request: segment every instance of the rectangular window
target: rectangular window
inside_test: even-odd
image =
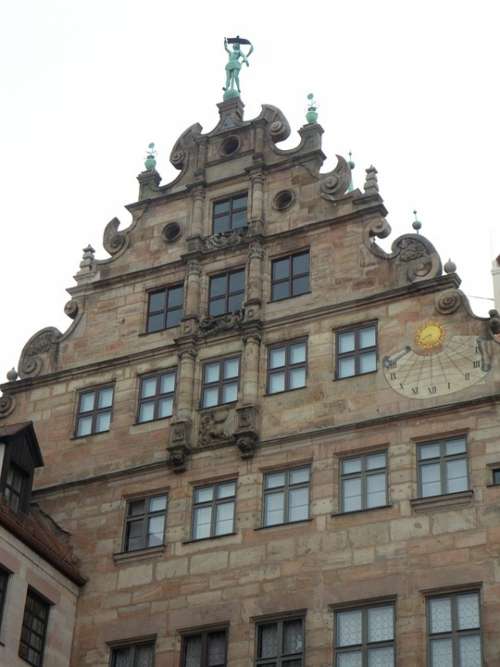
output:
[[[493,484],[496,485],[500,485],[500,468],[496,468],[498,469],[493,469],[492,474],[493,480]]]
[[[367,324],[345,330],[336,332],[336,375],[337,379],[347,378],[372,372],[377,370],[377,328],[376,324]]]
[[[419,477],[419,493],[420,497],[436,496],[465,491],[469,489],[466,441],[465,436],[460,436],[418,445],[417,450]]]
[[[47,602],[31,589],[28,589],[25,607],[19,647],[19,656],[31,665],[38,667],[42,665],[49,611],[50,606]]]
[[[227,629],[214,629],[198,633],[184,636],[182,646],[182,667],[227,667]]]
[[[479,592],[463,592],[433,597],[427,599],[428,663],[429,667],[479,666],[483,664],[481,640],[480,623]]]
[[[122,647],[113,648],[111,655],[111,667],[153,667],[154,663],[154,643],[150,642],[145,643],[139,643]]]
[[[270,526],[301,521],[309,519],[310,485],[310,466],[303,467],[287,470],[266,473],[264,477],[264,499],[263,526]]]
[[[245,269],[239,269],[237,270],[219,274],[210,277],[209,294],[209,315],[215,317],[229,313],[233,313],[239,311],[242,307],[244,299],[245,289]]]
[[[182,284],[153,291],[149,293],[148,304],[147,331],[149,333],[167,329],[178,325],[183,317],[183,295],[184,289]]]
[[[29,476],[20,468],[14,464],[11,463],[7,471],[3,494],[8,504],[13,511],[17,512],[23,509],[24,501],[27,489]]]
[[[335,616],[335,667],[395,667],[395,622],[394,605],[390,603],[381,603],[381,604],[336,611]]]
[[[271,300],[275,301],[301,295],[310,291],[310,284],[309,277],[310,273],[309,262],[309,251],[305,251],[299,253],[277,259],[272,261]]]
[[[268,355],[268,363],[267,390],[269,394],[277,393],[305,387],[306,383],[307,361],[307,341],[303,340],[269,346]]]
[[[152,547],[164,545],[165,522],[167,507],[167,495],[157,495],[144,498],[129,500],[127,506],[127,511],[125,531],[124,550],[127,552]]]
[[[213,203],[213,233],[217,234],[229,232],[233,230],[245,228],[247,225],[247,204],[248,198],[247,194],[241,195]]]
[[[0,567],[0,629],[1,627],[2,619],[5,602],[7,591],[7,587],[9,575],[9,572]]]
[[[266,622],[257,624],[257,648],[256,667],[262,666],[271,667],[303,667],[305,658],[304,653],[304,618],[293,618]]]
[[[221,360],[208,362],[203,365],[203,381],[201,406],[204,408],[213,407],[218,405],[236,402],[238,398],[240,363],[239,357],[232,357]]]
[[[230,480],[207,486],[199,487],[194,490],[193,511],[192,539],[196,540],[234,533],[234,522],[236,487],[236,480]]]
[[[387,505],[387,452],[378,452],[361,456],[345,458],[341,462],[341,512],[349,512]]]
[[[107,386],[96,389],[81,391],[79,395],[77,416],[76,433],[76,437],[81,437],[99,433],[109,431],[110,427],[112,412],[113,396],[114,390],[112,386]]]
[[[138,423],[147,422],[166,418],[172,416],[176,383],[176,370],[171,370],[142,377],[140,383],[138,418]]]

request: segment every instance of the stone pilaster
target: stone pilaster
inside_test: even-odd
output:
[[[191,420],[193,405],[193,392],[194,384],[195,362],[197,352],[195,348],[190,346],[180,350],[178,354],[179,361],[177,387],[176,420]]]
[[[263,260],[264,252],[260,239],[255,239],[249,244],[248,259],[248,280],[247,293],[248,297],[245,303],[245,319],[248,321],[260,319],[260,311],[262,303],[263,277]]]
[[[261,168],[250,170],[251,190],[251,199],[249,225],[250,231],[254,234],[262,233],[264,222],[264,174]]]
[[[243,339],[244,341],[244,359],[242,379],[242,396],[244,405],[252,405],[257,402],[258,394],[259,362],[261,335],[256,332],[246,333]]]
[[[198,319],[200,312],[201,275],[201,270],[200,261],[193,259],[188,262],[186,284],[185,314],[184,319]]]
[[[203,237],[203,212],[205,193],[205,189],[203,185],[199,184],[193,187],[191,192],[193,202],[191,227],[190,236],[193,237]]]

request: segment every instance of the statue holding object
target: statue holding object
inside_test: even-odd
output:
[[[225,67],[226,71],[226,83],[224,88],[224,100],[230,99],[235,97],[239,97],[240,92],[239,75],[242,61],[249,67],[248,59],[253,51],[253,46],[248,39],[238,37],[232,38],[224,38],[224,47],[229,56],[228,62]],[[241,48],[242,44],[251,46],[246,55]],[[230,44],[232,45],[232,50],[227,46]]]

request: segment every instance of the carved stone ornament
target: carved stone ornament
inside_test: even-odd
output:
[[[210,251],[219,249],[223,249],[236,246],[245,242],[249,235],[248,229],[241,229],[241,230],[222,233],[212,235],[203,239],[202,251]]]
[[[253,405],[247,405],[241,407],[237,409],[237,431],[257,430],[257,407]]]
[[[323,198],[332,201],[339,198],[346,193],[351,183],[351,170],[347,161],[341,156],[337,154],[337,165],[331,172],[321,175],[320,188],[320,193]]]
[[[247,459],[254,456],[259,440],[257,423],[258,417],[258,408],[254,405],[245,405],[237,409],[237,429],[235,434],[236,444],[239,450],[242,459]]]
[[[187,462],[190,454],[190,449],[182,444],[178,446],[168,448],[168,456],[167,463],[168,467],[172,468],[174,472],[179,473],[186,471]]]
[[[16,406],[16,402],[14,397],[8,394],[3,394],[0,398],[0,419],[6,418],[8,416],[13,412]]]
[[[178,222],[173,221],[166,224],[163,228],[161,233],[163,240],[167,243],[172,243],[176,241],[181,237],[182,233],[182,228]]]
[[[493,309],[489,311],[489,315],[490,319],[489,322],[489,328],[491,333],[493,337],[496,342],[500,343],[500,315],[498,311]]]
[[[41,330],[31,337],[24,347],[21,356],[18,366],[19,374],[21,378],[35,377],[40,374],[45,362],[47,363],[49,372],[54,365],[57,356],[59,340],[62,335],[58,329],[53,327],[48,327]]]
[[[207,447],[230,443],[233,439],[231,424],[232,420],[230,410],[226,409],[218,409],[207,412],[203,412],[200,419],[199,436],[198,443],[200,447]]]
[[[121,221],[115,216],[105,227],[103,237],[103,247],[112,256],[116,254],[128,244],[128,235],[126,231],[117,231]]]
[[[217,317],[208,316],[199,321],[198,334],[203,337],[214,335],[239,328],[244,320],[244,311],[243,309],[234,313],[229,313],[225,315]]]
[[[291,129],[287,119],[281,111],[281,110],[274,106],[265,104],[266,105],[262,105],[262,111],[259,118],[264,118],[267,120],[269,131],[269,135],[274,143],[278,143],[287,139],[290,135]]]
[[[187,160],[190,150],[194,149],[195,145],[195,138],[201,134],[202,127],[199,123],[195,123],[185,130],[178,139],[173,148],[170,155],[170,161],[176,169],[181,170],[187,166]]]
[[[440,293],[436,296],[435,303],[435,307],[438,312],[445,315],[449,315],[457,311],[463,303],[463,299],[460,291],[455,289],[451,289]]]
[[[241,435],[237,436],[236,440],[236,444],[239,450],[242,459],[249,459],[253,457],[255,453],[257,446],[258,441],[258,437],[256,433],[248,433]]]
[[[79,305],[77,301],[73,299],[72,299],[65,304],[64,309],[65,314],[71,319],[75,319],[78,313],[79,309]]]

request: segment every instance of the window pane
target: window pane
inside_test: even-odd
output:
[[[141,520],[128,522],[127,529],[126,550],[130,551],[138,549],[142,549],[145,545],[144,544],[143,525],[143,520]]]
[[[309,272],[309,251],[301,254],[293,256],[292,261],[292,267],[293,275],[303,274]]]
[[[289,388],[292,389],[304,387],[306,384],[306,368],[292,368],[289,373]]]
[[[219,484],[217,488],[217,498],[221,499],[222,498],[231,497],[235,495],[235,482],[228,482],[230,483]]]
[[[353,611],[339,612],[337,615],[337,645],[341,647],[361,644],[362,632],[362,614],[361,610],[355,610]]]
[[[145,499],[140,499],[142,500],[133,501],[129,503],[129,507],[128,514],[130,516],[137,516],[145,513]]]
[[[226,664],[225,658],[226,652],[226,636],[225,632],[214,632],[208,635],[208,667],[218,667]]]
[[[213,500],[214,494],[214,486],[199,488],[195,490],[195,503],[209,502]]]
[[[366,373],[376,371],[377,365],[377,361],[376,352],[372,352],[362,353],[359,358],[360,362],[360,373]]]
[[[80,403],[79,412],[87,412],[93,410],[94,406],[95,392],[88,392],[80,395]]]
[[[309,513],[309,495],[308,488],[299,488],[289,490],[289,521],[299,521],[308,519]]]
[[[353,351],[355,348],[355,336],[354,332],[346,332],[338,334],[338,353],[344,353]]]
[[[149,512],[164,511],[166,508],[167,500],[166,496],[156,496],[149,499]]]
[[[161,311],[165,309],[165,301],[166,291],[161,291],[159,292],[155,292],[150,294],[149,301],[149,311],[154,312]]]
[[[194,512],[194,516],[193,539],[199,539],[211,536],[210,535],[211,521],[212,507],[205,507],[195,508]]]
[[[245,284],[245,271],[241,270],[230,274],[229,277],[229,291],[232,293],[244,290]]]
[[[362,348],[368,347],[372,347],[376,345],[376,336],[375,331],[376,331],[375,327],[371,327],[367,328],[359,330],[359,347]]]
[[[150,421],[154,419],[154,401],[149,401],[141,403],[139,413],[139,422],[145,422]]]
[[[274,281],[287,278],[289,275],[289,261],[288,257],[283,259],[273,261],[272,266],[272,280]]]
[[[344,479],[342,483],[342,491],[343,511],[345,512],[359,510],[362,508],[361,497],[361,480],[357,477],[352,479]]]
[[[96,415],[96,432],[98,433],[108,431],[110,427],[111,416],[111,412],[104,412]]]
[[[394,639],[394,615],[392,606],[385,606],[381,607],[368,608],[368,641],[373,642],[388,641]]]
[[[106,388],[99,391],[98,408],[106,408],[112,406],[113,396],[113,388]]]
[[[439,444],[428,444],[426,445],[421,445],[419,448],[419,458],[422,459],[436,458],[440,456],[440,448]]]
[[[457,438],[446,441],[446,455],[452,455],[461,453],[465,453],[466,449],[466,445],[465,438]]]
[[[337,667],[362,667],[362,656],[360,652],[356,651],[356,652],[341,653],[337,655]]]
[[[289,363],[293,364],[305,362],[306,358],[306,343],[297,343],[289,345]]]
[[[223,275],[211,277],[210,282],[210,297],[220,296],[226,294],[227,278],[227,274],[223,274]]]
[[[369,649],[368,654],[368,667],[394,667],[394,651],[393,647],[386,647],[384,648]]]
[[[479,612],[479,601],[478,596],[475,592],[471,594],[466,594],[457,596],[458,618],[458,626],[460,630],[476,628],[480,627]]]
[[[225,314],[226,310],[226,302],[224,298],[219,298],[214,301],[211,301],[209,305],[209,315],[213,317],[217,317],[217,316]]]
[[[310,471],[309,467],[299,468],[301,469],[290,470],[290,484],[297,484],[309,481]]]
[[[277,625],[275,623],[264,625],[259,627],[259,658],[270,658],[278,656],[278,638]]]
[[[467,471],[467,464],[465,459],[461,459],[459,460],[454,460],[446,462],[447,478],[447,492],[449,493],[463,491],[468,488]]]
[[[141,391],[141,398],[145,398],[153,396],[156,394],[156,389],[157,381],[156,377],[152,378],[147,378],[142,380]]]
[[[197,635],[186,639],[185,662],[185,667],[201,667],[201,653],[202,647],[201,636]]]
[[[235,313],[242,309],[243,306],[244,294],[240,294],[229,297],[228,302],[228,312]]]
[[[451,639],[431,640],[431,653],[432,667],[454,667],[453,665],[452,644]]]
[[[233,377],[238,377],[239,373],[239,359],[229,359],[224,361],[224,379],[235,378]]]
[[[113,667],[129,667],[130,662],[129,657],[131,652],[131,648],[125,648],[121,649],[113,649]]]
[[[92,430],[92,417],[82,417],[78,419],[77,432],[77,436],[85,436],[91,434]]]
[[[361,461],[360,457],[355,459],[347,459],[342,462],[342,470],[343,474],[357,473],[361,471]]]
[[[381,473],[379,474],[372,474],[367,477],[367,507],[378,507],[386,504],[386,473]]]
[[[500,469],[496,469],[494,470],[493,471],[493,484],[500,484]]]
[[[210,407],[218,405],[218,390],[215,386],[215,388],[209,388],[204,390],[203,395],[203,404],[202,402],[203,407]]]
[[[238,209],[246,208],[247,206],[247,199],[248,197],[245,193],[245,195],[235,198],[232,202],[232,206],[233,210]]]
[[[275,525],[284,523],[284,492],[265,494],[265,503],[264,522],[266,526]]]
[[[430,609],[430,630],[431,634],[451,631],[451,602],[450,598],[436,598],[429,601]]]
[[[303,294],[309,291],[309,276],[302,276],[304,277],[294,278],[292,284],[292,291],[294,296],[298,295]]]
[[[171,398],[160,399],[158,405],[158,418],[170,417],[173,413],[173,399]]]
[[[218,234],[223,233],[229,230],[229,214],[217,218],[214,222],[214,234]]]
[[[302,620],[292,620],[284,623],[283,630],[283,655],[291,655],[303,652],[303,643]]]
[[[232,217],[232,228],[235,229],[241,228],[246,226],[247,222],[246,217],[246,211],[239,211],[241,212],[234,213]]]
[[[218,202],[214,204],[214,213],[215,215],[227,212],[229,212],[230,208],[230,200],[225,200],[227,201]]]
[[[161,330],[164,328],[164,313],[149,316],[148,321],[148,332],[153,332]]]
[[[181,306],[183,303],[183,286],[178,286],[169,290],[168,295],[168,308],[172,308],[176,306]]]
[[[154,651],[152,646],[140,646],[136,647],[136,651],[135,662],[134,667],[153,667],[153,655]]]
[[[285,372],[279,372],[270,374],[269,379],[269,393],[276,393],[285,391]]]
[[[215,531],[216,535],[227,534],[233,532],[234,526],[234,501],[223,503],[218,503],[216,511],[216,527]]]
[[[237,401],[238,393],[238,383],[230,383],[223,386],[223,396],[222,403],[228,403]]]
[[[269,359],[269,364],[271,369],[285,366],[285,361],[286,347],[278,348],[271,349]]]
[[[163,544],[165,519],[164,515],[160,515],[149,518],[148,537],[148,546],[157,546]]]
[[[422,497],[432,496],[441,494],[440,467],[439,463],[431,464],[422,465],[420,469],[421,471],[422,493]]]
[[[338,361],[338,366],[339,378],[351,377],[355,375],[355,362],[354,357],[347,357],[345,358],[340,358]]]
[[[283,282],[281,283],[277,283],[272,286],[272,301],[288,298],[290,295],[290,287],[288,282]]]
[[[176,309],[174,310],[168,311],[166,321],[166,327],[169,328],[178,325],[183,317],[183,313],[182,309]]]
[[[284,486],[285,482],[285,472],[277,472],[275,473],[270,473],[266,474],[266,489],[274,488]]]
[[[459,643],[460,663],[461,667],[481,667],[481,646],[480,637],[478,635],[459,637]]]
[[[384,453],[369,455],[366,458],[366,466],[367,470],[370,470],[380,468],[384,468],[386,464],[386,454]]]

